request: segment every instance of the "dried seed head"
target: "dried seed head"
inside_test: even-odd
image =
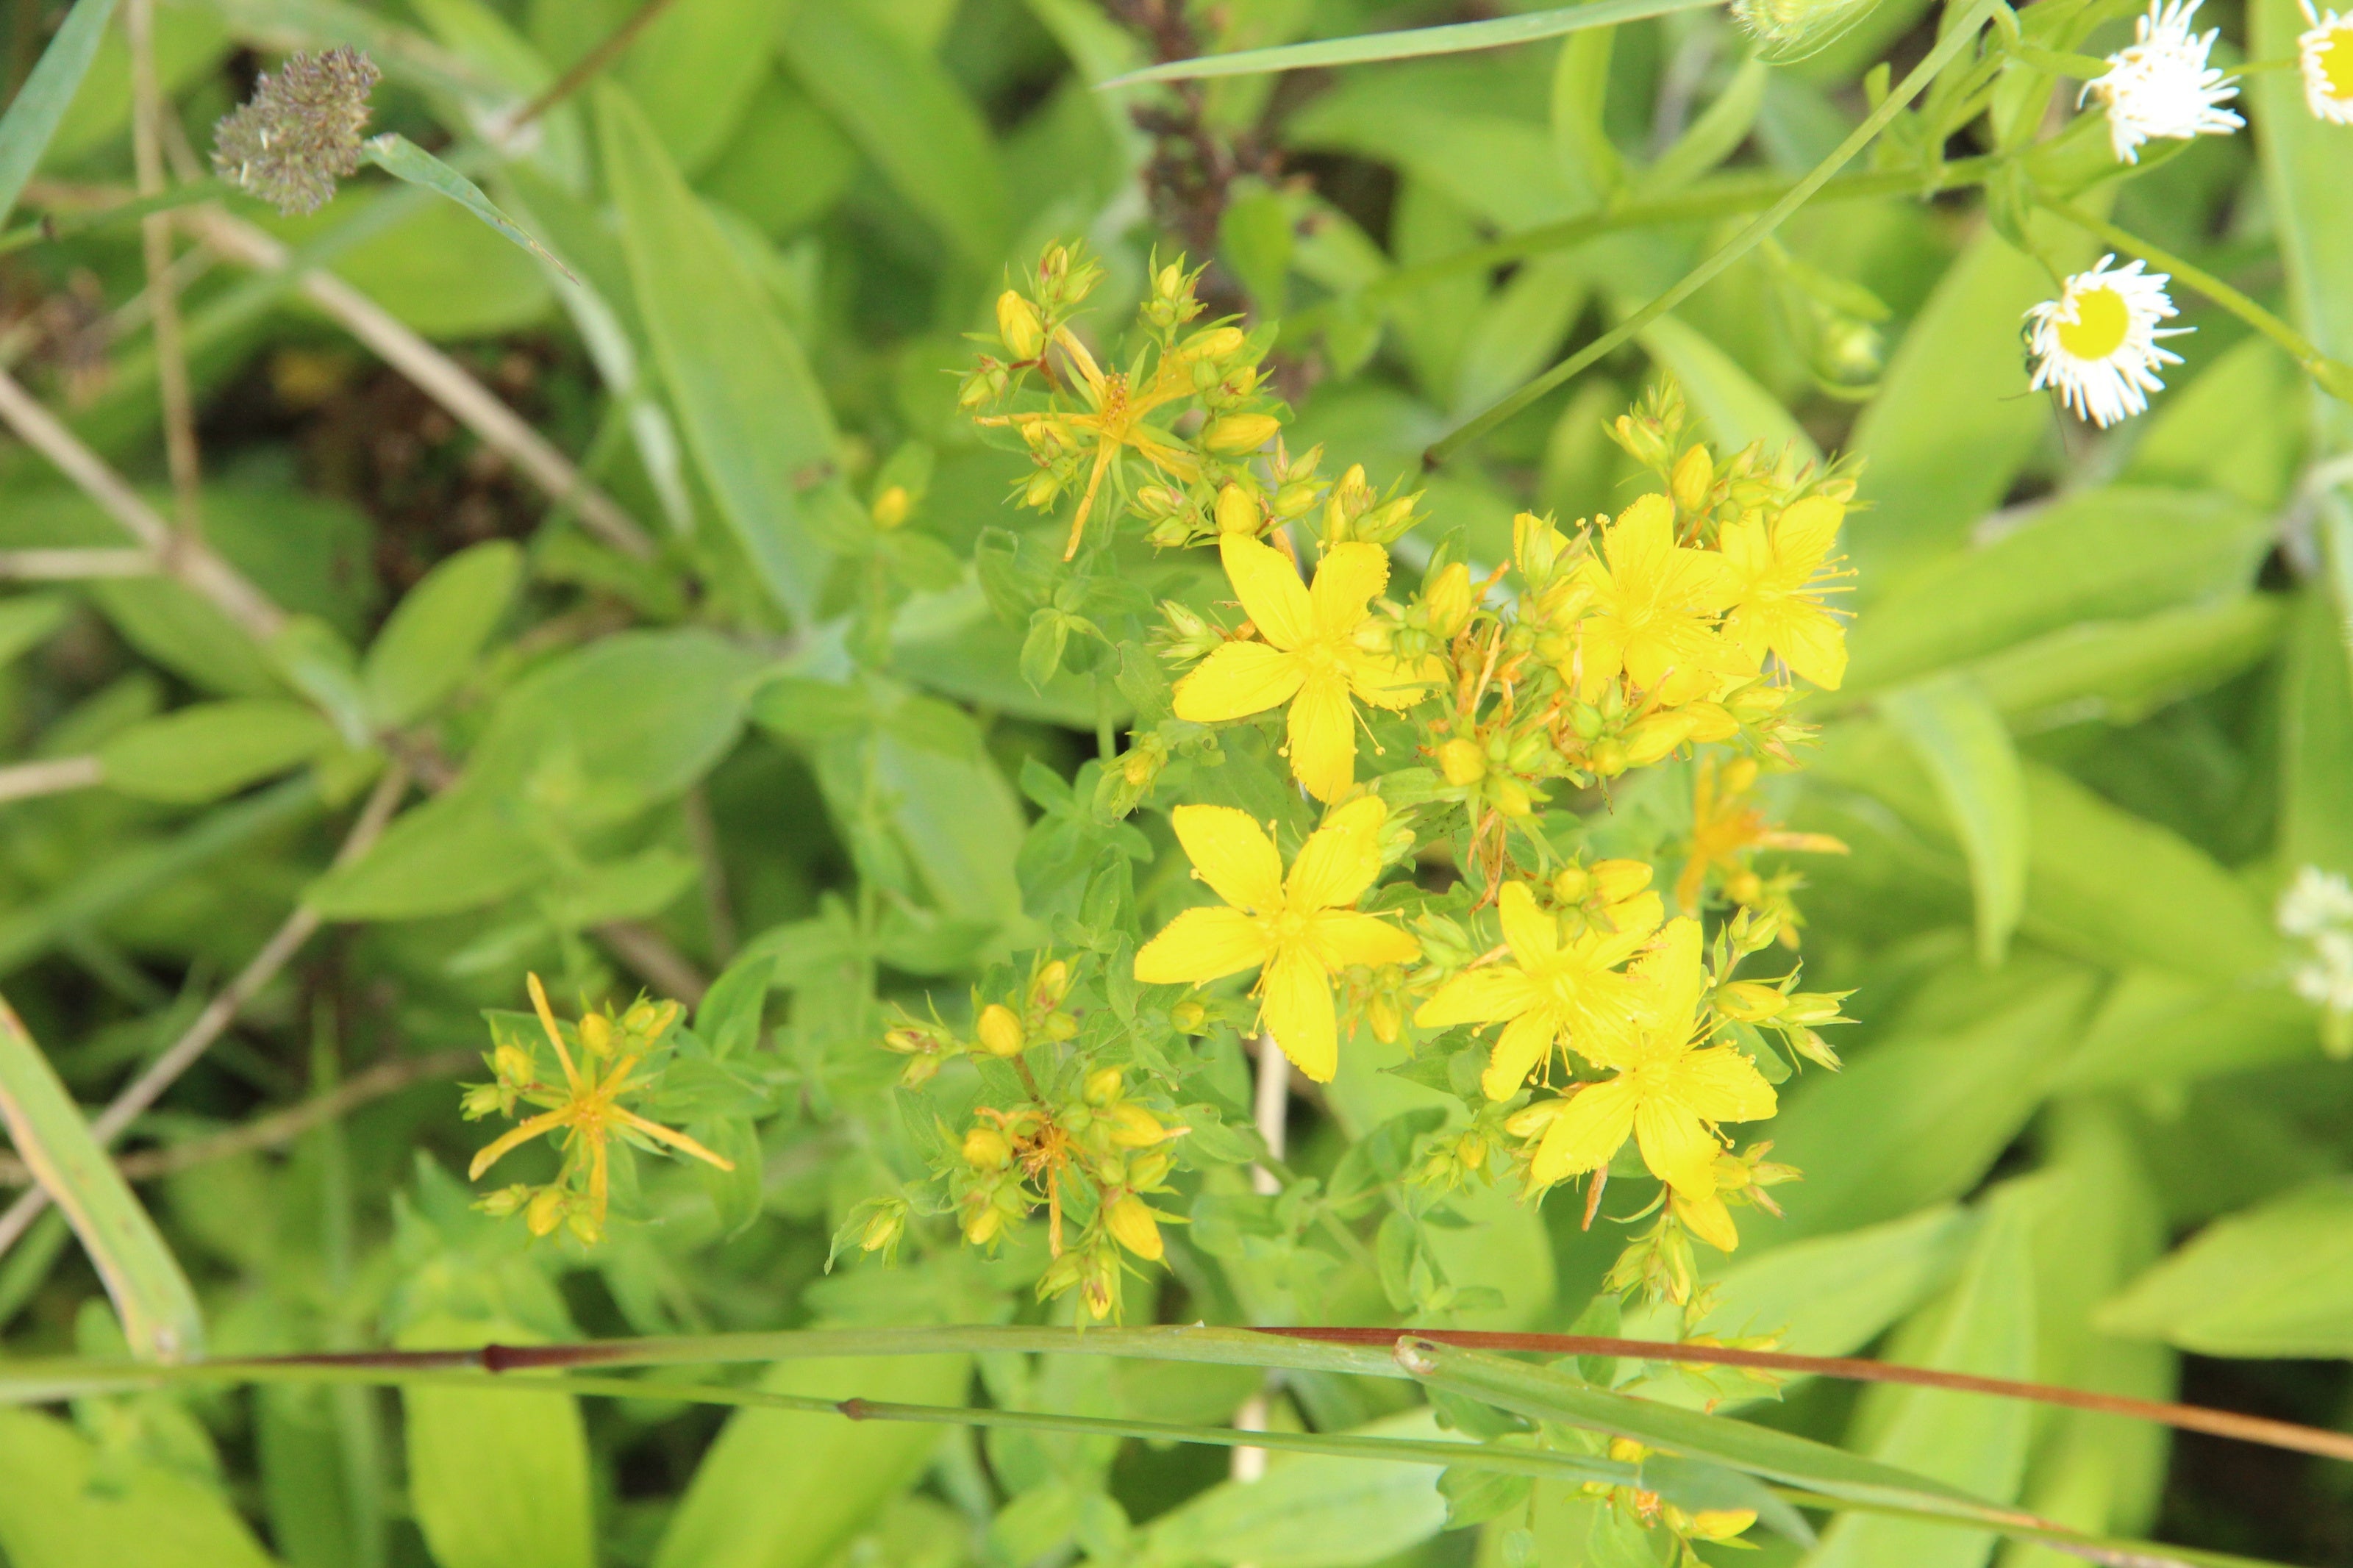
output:
[[[382,73],[365,55],[345,46],[318,53],[290,56],[277,73],[260,76],[252,100],[223,118],[216,126],[213,163],[220,177],[290,215],[313,213],[334,195],[338,180],[357,171],[362,134],[369,117],[368,96]]]

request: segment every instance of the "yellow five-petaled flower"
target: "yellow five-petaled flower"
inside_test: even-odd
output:
[[[1514,962],[1470,969],[1450,979],[1416,1014],[1416,1023],[1427,1028],[1509,1020],[1493,1046],[1482,1085],[1489,1100],[1508,1100],[1547,1057],[1556,1040],[1563,1039],[1593,1059],[1600,1059],[1585,1045],[1626,1029],[1639,982],[1616,969],[1649,941],[1649,926],[1617,931],[1590,931],[1563,943],[1556,918],[1539,909],[1525,883],[1507,882],[1499,898],[1499,916]]]
[[[1388,813],[1378,798],[1366,796],[1340,806],[1304,843],[1286,879],[1276,846],[1267,833],[1240,810],[1216,805],[1181,805],[1171,813],[1174,828],[1197,873],[1228,906],[1186,910],[1136,954],[1134,974],[1146,984],[1200,984],[1256,967],[1262,1025],[1300,1071],[1317,1083],[1330,1081],[1337,1067],[1337,1028],[1331,979],[1335,970],[1409,963],[1419,955],[1419,942],[1395,926],[1353,908],[1380,871],[1379,835]]]
[[[1830,557],[1844,514],[1843,504],[1827,497],[1814,495],[1790,505],[1768,526],[1754,514],[1726,527],[1720,546],[1735,584],[1733,603],[1722,626],[1725,638],[1739,648],[1749,669],[1756,669],[1769,650],[1795,673],[1829,690],[1840,688],[1848,660],[1842,627],[1822,605],[1822,595],[1837,591]]]
[[[1540,1187],[1607,1166],[1630,1134],[1637,1142],[1646,1166],[1672,1189],[1679,1215],[1699,1233],[1726,1250],[1737,1239],[1716,1190],[1717,1124],[1770,1118],[1777,1110],[1777,1096],[1746,1056],[1732,1047],[1702,1045],[1699,1013],[1705,982],[1699,922],[1681,917],[1667,923],[1656,946],[1635,965],[1641,984],[1628,1030],[1618,1036],[1598,1035],[1580,1044],[1580,1053],[1617,1076],[1579,1089],[1552,1116],[1535,1156],[1530,1179]]]
[[[1379,546],[1360,542],[1337,544],[1325,554],[1311,588],[1303,585],[1291,561],[1280,552],[1248,536],[1229,534],[1220,540],[1221,558],[1238,596],[1264,641],[1238,640],[1222,645],[1176,686],[1173,709],[1178,718],[1203,723],[1246,717],[1288,702],[1288,752],[1294,774],[1319,800],[1334,801],[1352,787],[1356,747],[1354,698],[1393,710],[1411,705],[1425,689],[1398,659],[1360,641],[1371,618],[1368,602],[1387,585],[1389,559]]]
[[[1676,543],[1672,502],[1656,493],[1640,497],[1602,530],[1599,552],[1580,567],[1580,581],[1592,591],[1592,612],[1579,624],[1575,682],[1588,700],[1621,673],[1637,690],[1661,689],[1662,700],[1677,704],[1708,693],[1730,662],[1713,619],[1731,602],[1735,587],[1723,555]]]

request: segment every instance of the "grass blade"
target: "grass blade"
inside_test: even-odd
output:
[[[90,68],[115,6],[115,0],[78,0],[4,115],[0,115],[0,222],[5,222],[42,157]]]
[[[1489,20],[1342,37],[1169,62],[1123,75],[1097,84],[1103,89],[1155,82],[1208,79],[1416,58],[1499,47],[1720,4],[1722,0],[1600,0],[1594,4]]]
[[[69,1222],[113,1301],[133,1353],[144,1360],[175,1361],[202,1352],[202,1323],[193,1289],[164,1239],[96,1138],[39,1047],[5,999],[0,999],[0,1111],[16,1148]]]
[[[580,279],[501,211],[478,186],[450,165],[396,133],[386,133],[367,140],[361,148],[367,162],[403,181],[435,193],[462,207],[506,238],[554,268],[576,285]]]
[[[2024,910],[2030,850],[2027,787],[2021,764],[2000,716],[1974,679],[1948,674],[1905,687],[1881,699],[1881,710],[1928,772],[1950,816],[1968,859],[1975,893],[1977,940],[1980,962],[1989,968],[1999,966]]]

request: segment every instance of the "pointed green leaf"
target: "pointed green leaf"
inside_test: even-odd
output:
[[[47,149],[94,58],[115,5],[115,0],[78,0],[0,119],[0,224],[5,222]]]
[[[2000,716],[1979,686],[1966,677],[1945,676],[1903,688],[1882,698],[1878,706],[1931,775],[1968,861],[1976,902],[1977,935],[1979,960],[1989,968],[2000,965],[2023,910],[2030,855],[2026,788],[2020,760]]]

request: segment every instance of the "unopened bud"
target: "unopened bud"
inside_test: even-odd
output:
[[[611,1048],[612,1021],[602,1013],[586,1013],[579,1021],[577,1030],[581,1045],[589,1052],[599,1057],[608,1054]]]
[[[1575,904],[1583,902],[1592,890],[1593,881],[1591,875],[1583,866],[1571,864],[1555,875],[1552,884],[1555,896],[1564,903]]]
[[[1438,757],[1441,772],[1451,785],[1466,786],[1476,784],[1487,773],[1484,754],[1474,742],[1467,739],[1457,737],[1445,742],[1439,749]]]
[[[1031,476],[1024,488],[1022,503],[1033,509],[1044,510],[1052,504],[1060,489],[1060,479],[1050,470],[1042,468]]]
[[[1684,452],[1673,467],[1669,480],[1671,492],[1678,507],[1687,514],[1697,514],[1705,509],[1715,478],[1712,459],[1704,445],[1694,444]]]
[[[1514,558],[1522,574],[1532,584],[1542,584],[1549,579],[1567,542],[1556,525],[1548,519],[1523,511],[1514,517]]]
[[[1035,994],[1040,1003],[1047,1005],[1059,1005],[1068,993],[1071,969],[1065,961],[1056,959],[1050,962],[1039,970],[1035,984]]]
[[[980,1014],[977,1024],[977,1032],[982,1047],[990,1054],[1001,1058],[1012,1058],[1019,1055],[1024,1048],[1025,1043],[1021,1024],[1012,1010],[1000,1004],[989,1004]]]
[[[1494,777],[1489,786],[1489,794],[1499,811],[1508,817],[1516,818],[1525,816],[1532,813],[1536,803],[1535,796],[1523,781],[1507,775]]]
[[[1691,719],[1681,711],[1655,713],[1639,721],[1627,731],[1624,738],[1629,766],[1645,766],[1662,760],[1688,740],[1693,727]]]
[[[1539,1100],[1513,1114],[1504,1121],[1505,1129],[1514,1137],[1526,1139],[1541,1136],[1555,1120],[1569,1108],[1569,1098],[1561,1097]]]
[[[871,517],[875,526],[885,531],[896,530],[906,521],[912,510],[912,496],[903,485],[892,485],[881,491],[874,499],[871,508]]]
[[[1240,413],[1225,415],[1210,422],[1201,432],[1201,442],[1208,450],[1223,455],[1234,455],[1256,450],[1273,438],[1281,428],[1281,421],[1271,415]]]
[[[976,1246],[986,1246],[998,1236],[1003,1227],[1005,1215],[993,1203],[973,1208],[965,1218],[962,1230],[967,1243]]]
[[[1107,1227],[1121,1246],[1139,1257],[1150,1260],[1159,1260],[1164,1255],[1165,1248],[1155,1216],[1149,1207],[1139,1197],[1130,1194],[1119,1199],[1109,1207],[1105,1218]]]
[[[551,1185],[541,1189],[531,1198],[525,1210],[526,1226],[533,1237],[543,1237],[553,1233],[563,1221],[566,1197],[561,1188]]]
[[[1146,1110],[1131,1102],[1124,1102],[1112,1107],[1107,1115],[1113,1126],[1112,1141],[1114,1147],[1124,1149],[1148,1148],[1166,1141],[1170,1135],[1168,1130]]]
[[[1169,1016],[1172,1026],[1184,1034],[1198,1034],[1206,1026],[1208,1015],[1206,1007],[1198,1001],[1187,1000],[1177,1004],[1171,1009]]]
[[[1181,352],[1187,359],[1214,361],[1228,358],[1244,346],[1246,335],[1240,328],[1227,326],[1208,329],[1195,334],[1183,344]]]
[[[1017,290],[1008,289],[999,295],[995,305],[1000,341],[1016,362],[1035,360],[1042,350],[1044,339],[1042,323],[1033,305]]]
[[[1643,891],[1651,883],[1653,869],[1647,862],[1617,858],[1598,862],[1589,868],[1595,886],[1604,902],[1616,903]]]
[[[1127,1178],[1130,1184],[1140,1191],[1156,1189],[1165,1179],[1173,1166],[1172,1157],[1165,1152],[1152,1151],[1136,1155],[1127,1165]]]
[[[1124,1091],[1124,1074],[1118,1068],[1103,1068],[1087,1076],[1083,1087],[1083,1098],[1088,1105],[1098,1108],[1107,1107],[1118,1100]]]
[[[1777,987],[1757,982],[1733,982],[1720,988],[1715,994],[1715,1008],[1726,1016],[1741,1022],[1763,1022],[1783,1014],[1788,999]]]
[[[969,1131],[963,1142],[961,1154],[965,1163],[976,1170],[984,1171],[1001,1170],[1010,1163],[1012,1152],[1009,1142],[1002,1131],[988,1126],[976,1126]]]
[[[1219,533],[1224,535],[1254,536],[1260,531],[1263,519],[1257,501],[1240,485],[1229,484],[1220,490],[1215,505],[1215,515]]]
[[[1467,567],[1459,562],[1446,567],[1426,586],[1423,597],[1432,632],[1443,638],[1453,638],[1468,623],[1473,608],[1473,595]]]

